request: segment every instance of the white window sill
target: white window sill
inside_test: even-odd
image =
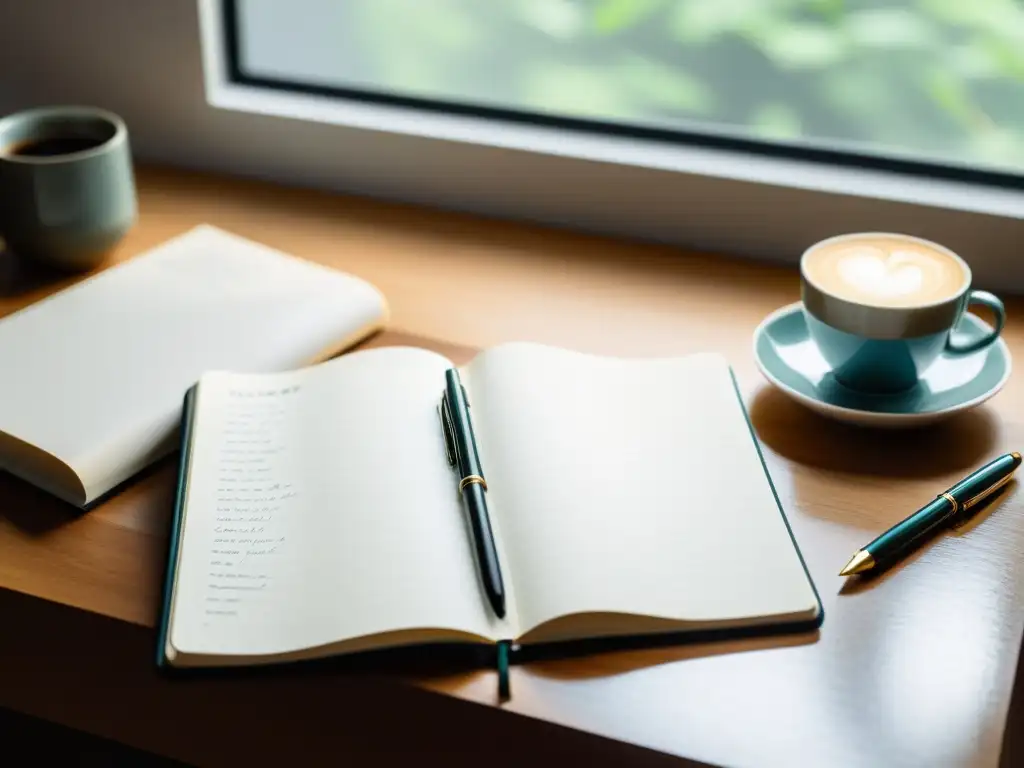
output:
[[[208,82],[207,99],[216,108],[337,126],[558,157],[817,192],[920,205],[942,209],[1024,219],[1024,191],[946,179],[934,179],[889,171],[818,163],[732,150],[678,145],[667,142],[584,132],[375,104],[354,100],[297,93],[223,81]]]

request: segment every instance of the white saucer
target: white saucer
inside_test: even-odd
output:
[[[846,388],[837,381],[809,335],[802,304],[798,302],[774,311],[755,330],[753,343],[755,360],[762,374],[781,391],[812,410],[827,417],[862,426],[889,428],[904,428],[921,426],[939,421],[983,403],[1001,390],[1012,372],[1011,356],[1002,338],[985,349],[966,356],[943,355],[927,370],[919,383],[912,390],[892,395],[871,395]],[[955,333],[966,341],[987,334],[992,329],[976,315],[964,315]]]

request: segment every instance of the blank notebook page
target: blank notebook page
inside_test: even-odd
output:
[[[509,344],[484,352],[467,369],[467,380],[491,501],[514,577],[523,632],[562,615],[585,612],[617,612],[712,624],[816,616],[819,604],[780,510],[738,398],[729,367],[721,355],[705,354],[678,359],[628,360],[604,358],[528,344]]]

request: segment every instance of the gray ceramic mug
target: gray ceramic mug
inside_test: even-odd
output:
[[[59,106],[23,111],[0,119],[0,236],[12,252],[64,269],[85,271],[98,265],[135,222],[137,209],[128,135],[124,122],[112,113],[92,107]]]
[[[811,337],[839,382],[850,388],[872,393],[892,393],[906,390],[914,386],[929,366],[943,354],[954,356],[973,354],[995,342],[1005,324],[1005,310],[1002,302],[992,293],[971,289],[972,274],[969,266],[954,252],[936,243],[911,236],[889,233],[859,233],[838,236],[815,244],[804,253],[801,264],[801,283],[805,317]],[[806,265],[810,253],[839,241],[858,241],[880,239],[909,241],[950,256],[961,267],[963,278],[958,290],[943,300],[908,307],[875,306],[844,299],[828,291],[808,277]],[[970,305],[986,306],[995,315],[995,328],[983,337],[964,342],[954,333],[961,318]]]

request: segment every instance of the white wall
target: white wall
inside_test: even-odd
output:
[[[248,115],[208,107],[204,96],[198,18],[196,0],[5,0],[0,5],[0,109],[4,113],[28,106],[52,103],[88,103],[114,110],[127,120],[134,149],[138,157],[190,166],[223,169],[260,176],[346,186],[345,177],[369,178],[372,186],[384,190],[389,185],[372,183],[375,144],[365,131],[354,131],[338,140],[339,128],[268,117]],[[310,157],[308,147],[326,140],[335,145],[331,158]],[[339,179],[334,174],[341,164],[352,169]],[[285,141],[282,133],[298,129],[299,133]],[[250,161],[258,154],[262,159],[258,169]],[[412,140],[409,152],[424,150]],[[298,165],[304,160],[315,160],[308,166]]]
[[[1024,260],[1018,257],[1018,243],[1024,242],[1024,205],[1012,201],[999,216],[725,179],[467,144],[436,139],[390,135],[371,130],[242,113],[210,107],[204,99],[197,0],[5,0],[0,3],[0,112],[46,103],[74,102],[100,105],[121,114],[128,123],[135,152],[140,158],[538,221],[793,262],[806,244],[841,231],[874,230],[903,231],[938,240],[961,252],[974,266],[978,282],[1001,289],[1024,289]]]

